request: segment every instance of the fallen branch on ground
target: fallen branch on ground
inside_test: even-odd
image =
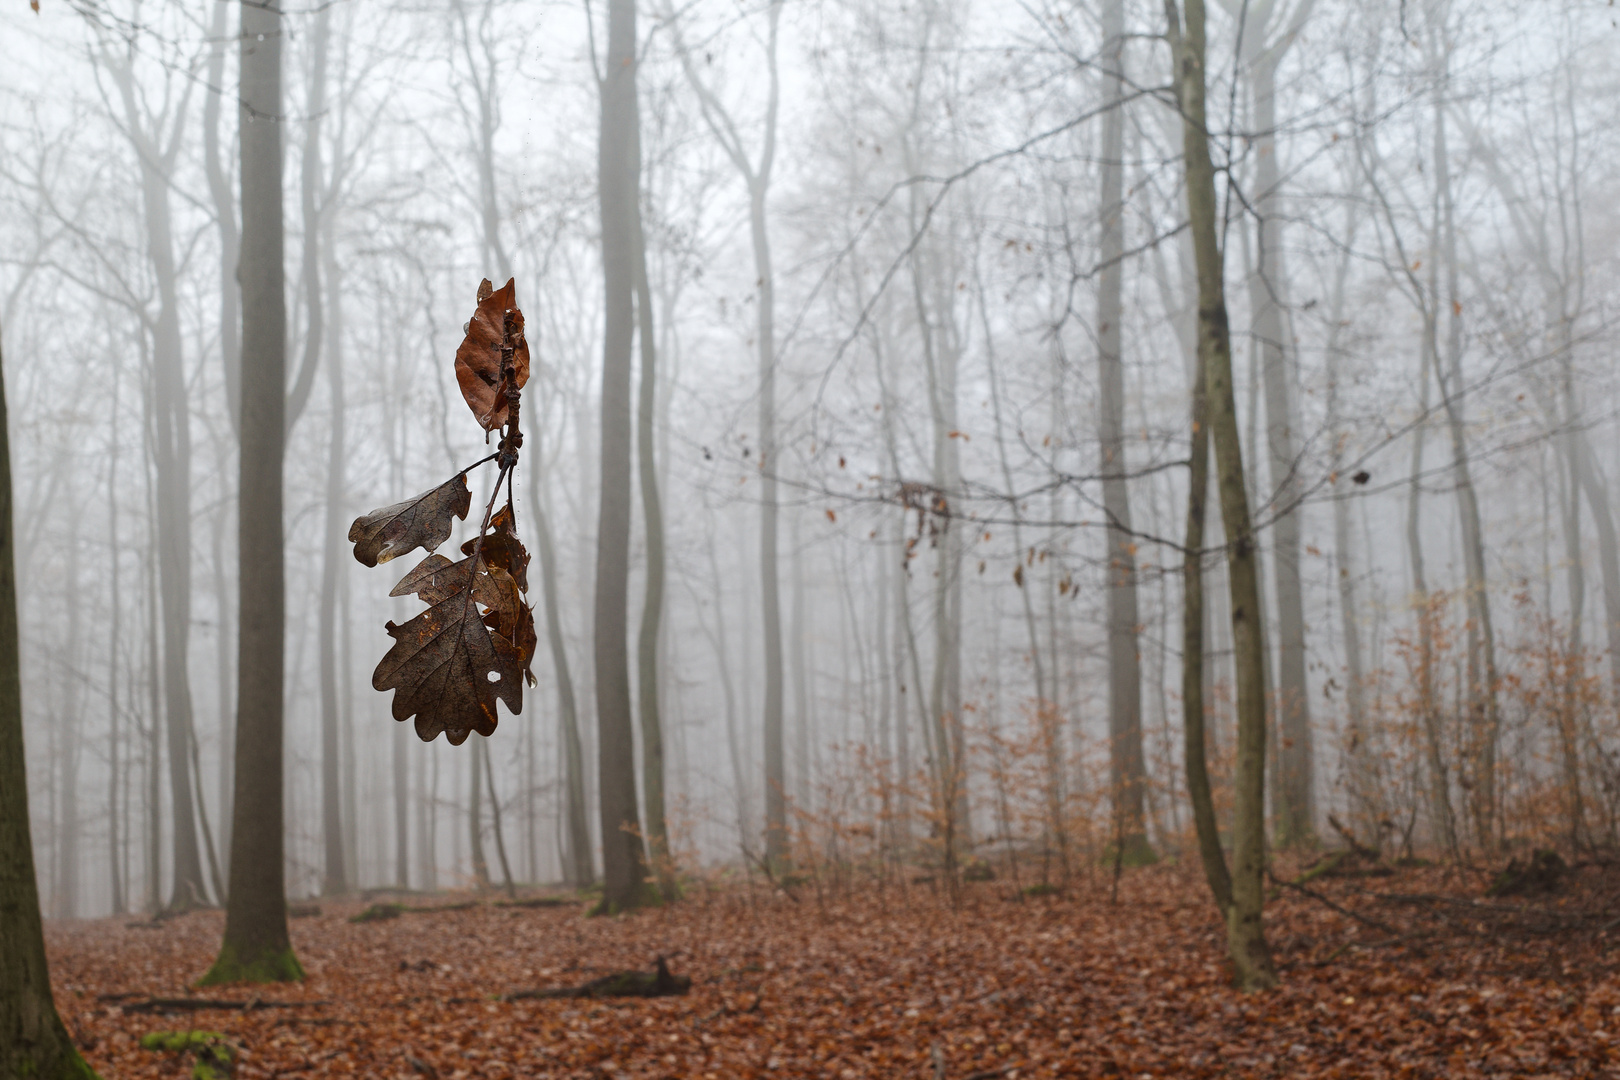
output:
[[[126,1014],[137,1014],[182,1011],[231,1010],[247,1011],[257,1008],[285,1008],[322,1007],[330,1003],[326,1000],[304,1001],[267,1001],[259,999],[255,996],[244,1000],[189,998],[151,998],[122,1005],[122,1011]]]
[[[631,971],[613,973],[575,987],[536,988],[513,991],[505,995],[502,1000],[627,997],[655,997],[683,995],[690,989],[691,979],[687,976],[675,976],[670,973],[664,959],[660,955],[654,973]]]

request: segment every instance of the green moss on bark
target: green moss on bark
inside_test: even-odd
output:
[[[233,983],[265,983],[302,981],[305,973],[290,947],[249,961],[242,960],[231,945],[226,943],[212,968],[198,982],[198,986],[219,985]]]

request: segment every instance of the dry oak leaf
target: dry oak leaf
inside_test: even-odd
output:
[[[530,555],[517,537],[515,519],[509,504],[496,512],[490,522],[489,532],[484,535],[481,553],[484,560],[488,565],[503,569],[511,575],[520,591],[526,594],[528,590],[526,572],[530,559]],[[475,537],[462,545],[462,553],[470,556],[479,542]]]
[[[530,354],[523,332],[524,319],[515,302],[515,278],[496,291],[486,278],[480,285],[478,306],[466,330],[466,335],[456,354],[455,373],[463,396],[479,423],[487,432],[505,426],[508,410],[501,370],[501,356],[506,312],[511,312],[515,382],[519,390],[527,383],[530,367]]]
[[[357,560],[370,568],[408,553],[419,546],[431,552],[449,538],[452,531],[451,517],[465,519],[469,511],[471,494],[463,475],[457,475],[439,486],[403,502],[382,508],[356,519],[349,530],[348,539],[355,544],[354,553]]]
[[[486,624],[484,606],[498,623],[504,613],[515,626],[521,605],[511,575],[468,559],[453,564],[437,555],[427,558],[393,589],[394,596],[414,591],[432,606],[402,626],[389,621],[385,628],[396,641],[374,671],[373,686],[377,691],[395,690],[391,713],[399,722],[414,716],[418,738],[431,742],[443,731],[452,745],[460,745],[472,730],[489,737],[497,728],[497,700],[505,701],[512,714],[522,711],[523,660],[511,640]]]

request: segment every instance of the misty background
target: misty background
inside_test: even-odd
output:
[[[1181,750],[1180,574],[1196,294],[1162,10],[1155,4],[656,0],[641,6],[641,203],[658,361],[653,438],[668,561],[657,661],[671,845],[684,869],[744,872],[764,849],[766,633],[759,529],[777,483],[786,802],[797,842],[833,861],[926,859],[938,825],[923,778],[959,729],[970,851],[1027,851],[1083,874],[1117,837],[1121,782],[1139,745],[1145,840],[1159,856],[1191,849]],[[1597,3],[1237,1],[1211,9],[1209,90],[1241,425],[1262,557],[1278,753],[1305,794],[1270,793],[1318,834],[1332,814],[1363,838],[1399,847],[1468,845],[1480,709],[1495,709],[1497,829],[1595,842],[1620,830],[1620,563],[1615,540],[1618,75],[1614,8]],[[489,452],[455,389],[451,363],[482,279],[515,277],[533,359],[516,509],[530,551],[541,512],[555,547],[555,606],[582,740],[588,827],[598,830],[591,637],[603,314],[596,133],[604,12],[589,4],[468,0],[397,5],[344,0],[284,7],[288,312],[286,844],[289,895],[316,896],[331,884],[322,827],[336,820],[348,887],[460,888],[505,875],[523,882],[571,882],[559,676],[545,619],[524,712],[461,747],[420,743],[369,680],[409,602],[387,598],[399,570],[360,567],[343,540],[354,517],[432,486]],[[44,911],[64,918],[220,899],[230,820],[236,567],[236,4],[44,4],[0,10],[0,324],[11,410],[31,807]],[[1207,567],[1212,760],[1221,807],[1234,728],[1221,569],[1213,547]],[[1109,604],[1130,586],[1133,667],[1111,665]],[[760,460],[761,363],[774,374],[775,459]],[[646,540],[634,496],[630,633],[641,609]],[[322,805],[322,762],[339,777],[340,806]],[[1123,382],[1111,393],[1099,355],[1117,351]]]

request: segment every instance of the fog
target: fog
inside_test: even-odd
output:
[[[60,919],[221,903],[229,880],[243,580],[268,571],[240,558],[242,387],[256,341],[243,331],[241,117],[281,131],[286,314],[284,848],[286,894],[588,882],[603,874],[603,776],[639,793],[626,820],[653,839],[652,876],[771,875],[780,864],[881,877],[997,863],[1032,881],[1093,874],[1119,858],[1197,857],[1183,746],[1184,572],[1199,286],[1165,13],[1159,4],[649,0],[638,11],[635,64],[614,66],[605,5],[478,0],[398,5],[354,0],[283,7],[281,115],[241,109],[238,4],[44,2],[0,10],[0,331],[9,406],[30,808],[43,911]],[[1266,817],[1273,844],[1350,835],[1394,853],[1613,842],[1620,827],[1620,555],[1615,536],[1620,73],[1613,7],[1579,2],[1234,0],[1209,12],[1208,109],[1245,491],[1256,531],[1267,706]],[[363,567],[346,539],[355,518],[432,488],[497,448],[462,402],[453,364],[484,279],[513,280],[531,355],[513,494],[538,636],[522,712],[459,745],[421,741],[371,678],[417,601],[388,594],[411,564]],[[1203,708],[1216,813],[1233,813],[1239,707],[1222,501],[1203,538]],[[602,639],[602,552],[628,543],[621,634]],[[603,443],[604,356],[629,370],[624,430]],[[474,539],[495,472],[482,468],[450,545]],[[598,708],[615,637],[628,698]],[[641,230],[645,285],[611,246]],[[661,785],[668,854],[659,857],[649,780]]]

